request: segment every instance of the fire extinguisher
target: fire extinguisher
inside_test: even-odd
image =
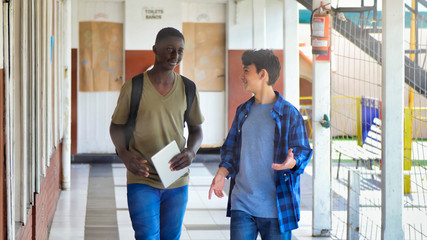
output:
[[[329,55],[330,39],[330,17],[328,12],[325,8],[325,5],[321,5],[321,6],[313,11],[311,17],[310,21],[311,29],[311,37],[312,53],[320,55]]]

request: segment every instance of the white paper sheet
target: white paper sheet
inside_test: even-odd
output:
[[[158,152],[151,158],[156,170],[159,175],[162,182],[165,188],[169,187],[173,183],[183,175],[188,172],[189,167],[176,171],[171,171],[169,161],[176,155],[180,153],[178,146],[175,140],[171,142]]]

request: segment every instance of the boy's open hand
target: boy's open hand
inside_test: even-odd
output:
[[[227,169],[223,167],[220,167],[217,172],[213,180],[212,181],[209,191],[209,194],[208,199],[211,199],[212,195],[212,192],[214,192],[217,197],[220,198],[224,197],[223,188],[224,188],[225,180],[226,176],[229,174]]]
[[[294,158],[293,150],[291,147],[288,151],[287,157],[285,161],[281,164],[273,163],[272,166],[273,169],[278,170],[292,169],[296,164],[296,160]]]

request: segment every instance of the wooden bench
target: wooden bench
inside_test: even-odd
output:
[[[345,145],[339,142],[341,141],[336,141],[332,143],[332,148],[339,153],[338,163],[337,178],[338,180],[339,176],[339,171],[342,154],[343,155],[347,156],[356,161],[356,170],[359,165],[360,160],[368,169],[372,170],[372,165],[373,161],[380,162],[381,160],[381,120],[375,117],[371,126],[364,143],[361,148],[359,145],[350,146],[347,144]]]

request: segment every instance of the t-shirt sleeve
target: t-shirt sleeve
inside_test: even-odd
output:
[[[204,122],[204,118],[201,112],[199,97],[199,94],[197,90],[196,89],[196,94],[194,98],[193,103],[190,110],[189,116],[187,122],[188,125],[199,125],[203,123]]]
[[[132,85],[132,81],[128,79],[123,85],[120,92],[116,107],[112,116],[112,123],[117,124],[126,124],[127,122],[130,110],[130,104]]]

